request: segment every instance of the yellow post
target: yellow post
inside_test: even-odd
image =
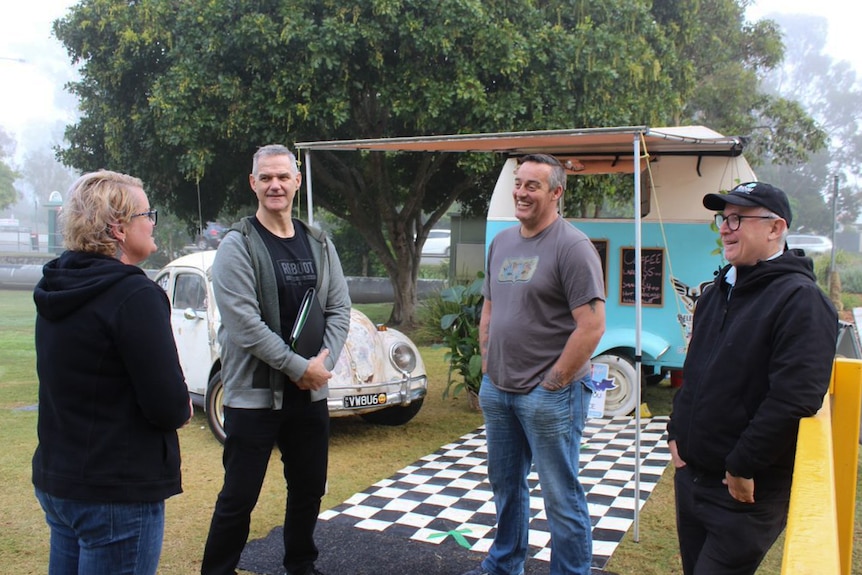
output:
[[[836,518],[836,496],[834,475],[830,402],[825,400],[823,406],[815,416],[802,419],[800,425],[782,564],[782,575],[840,575],[839,546]]]
[[[854,534],[854,518],[856,499],[857,467],[859,442],[860,410],[862,410],[862,361],[858,360],[838,358],[835,362],[833,385],[832,412],[832,430],[836,485],[837,520],[841,563],[841,573],[851,574],[852,551]]]

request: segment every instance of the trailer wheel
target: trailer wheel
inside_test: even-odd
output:
[[[206,397],[206,413],[208,425],[215,438],[224,445],[226,434],[224,427],[224,408],[223,401],[224,391],[220,371],[218,371],[213,376],[209,382]]]
[[[604,354],[594,358],[591,362],[596,363],[608,364],[608,377],[615,381],[616,387],[606,392],[604,412],[605,417],[623,416],[628,415],[636,408],[637,400],[637,391],[636,387],[637,381],[636,373],[633,362],[628,357],[612,354]]]

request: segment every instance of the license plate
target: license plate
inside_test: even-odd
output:
[[[379,393],[375,394],[350,395],[343,398],[343,404],[345,409],[349,409],[371,407],[385,404],[387,400],[387,395],[384,393]]]

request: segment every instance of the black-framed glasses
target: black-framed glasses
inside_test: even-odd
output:
[[[130,219],[137,217],[145,216],[152,222],[154,226],[157,225],[158,217],[158,210],[148,210],[150,211],[135,214],[131,215]]]
[[[722,214],[715,214],[714,219],[716,226],[720,228],[722,224],[726,222],[730,231],[737,231],[739,228],[743,219],[780,219],[776,216],[756,216],[732,214],[726,216]]]

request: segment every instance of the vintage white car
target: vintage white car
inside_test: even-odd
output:
[[[386,425],[401,425],[412,419],[420,410],[427,392],[427,379],[425,367],[419,351],[409,338],[398,330],[375,325],[360,311],[352,308],[348,337],[329,383],[328,409],[332,417],[358,415],[372,423]],[[166,292],[171,302],[171,322],[181,364],[189,391],[195,404],[204,409],[211,430],[218,440],[224,442],[223,386],[220,374],[221,366],[217,335],[220,319],[212,288],[210,272],[216,251],[210,250],[186,255],[171,262],[159,271],[154,279]]]

